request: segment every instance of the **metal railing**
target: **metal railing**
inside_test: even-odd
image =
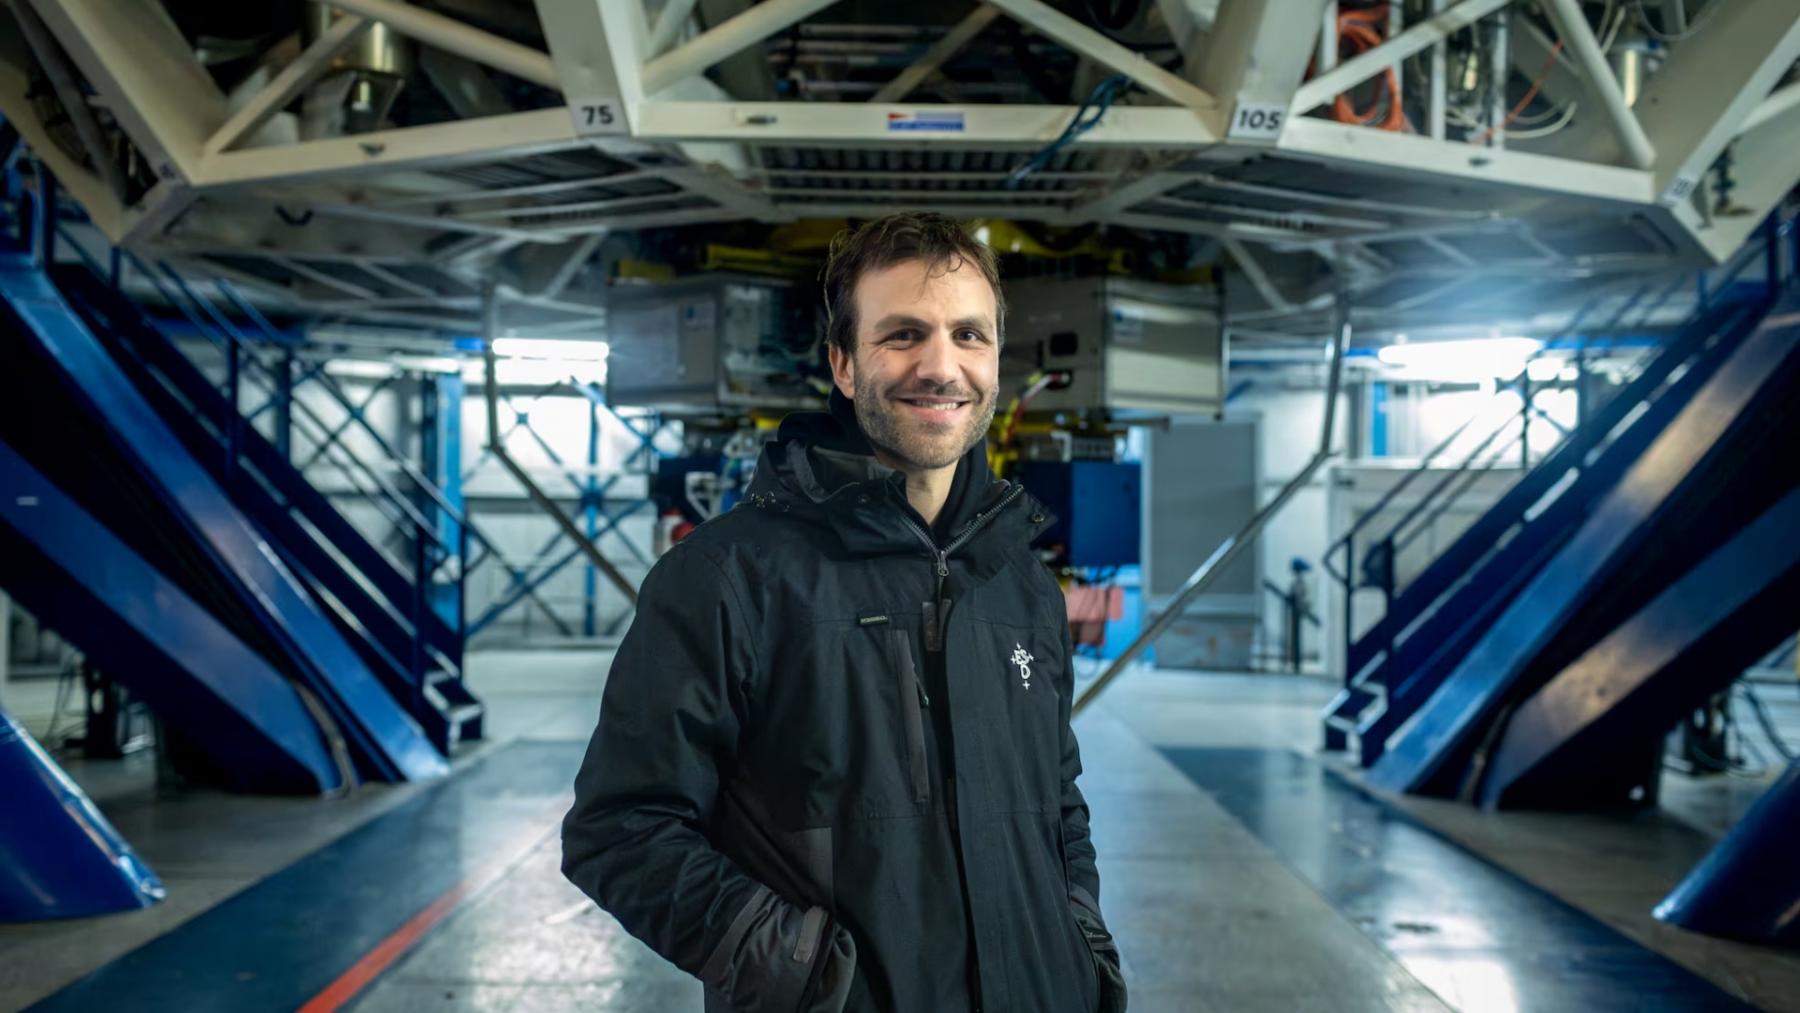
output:
[[[1385,613],[1391,613],[1398,594],[1406,589],[1396,566],[1401,553],[1426,533],[1476,485],[1481,475],[1492,470],[1526,439],[1532,419],[1553,419],[1532,401],[1529,371],[1522,370],[1516,382],[1522,401],[1521,410],[1501,420],[1459,460],[1445,469],[1433,466],[1482,416],[1474,413],[1430,451],[1326,549],[1320,564],[1338,583],[1344,598],[1342,620],[1346,662],[1345,685],[1355,685],[1359,666],[1353,664],[1356,592],[1369,589],[1382,591]],[[1783,238],[1792,229],[1771,218],[1764,243],[1749,243],[1717,271],[1680,274],[1652,295],[1650,285],[1638,286],[1600,330],[1641,326],[1684,287],[1693,286],[1698,295],[1694,321],[1716,308],[1749,266],[1764,258],[1772,282],[1780,277],[1779,260]],[[1377,522],[1414,483],[1433,470],[1442,471],[1435,483],[1377,536],[1368,539],[1359,555],[1356,539]],[[1578,471],[1580,457],[1605,440],[1618,423],[1598,424],[1601,413],[1588,413],[1583,406],[1584,420],[1564,437],[1584,449],[1574,466]],[[1577,332],[1600,302],[1590,299],[1532,358],[1537,358]],[[1620,389],[1628,391],[1653,364],[1648,360]],[[1489,452],[1508,433],[1507,440]],[[1533,466],[1526,458],[1524,471]],[[1627,322],[1636,310],[1636,321]]]
[[[390,614],[404,621],[411,638],[403,659],[381,650],[410,679],[414,708],[422,707],[427,674],[436,669],[460,676],[467,625],[463,600],[470,543],[488,543],[462,510],[413,463],[395,450],[337,381],[316,364],[296,376],[291,351],[293,343],[223,278],[197,284],[165,264],[151,264],[129,251],[116,251],[115,266],[103,266],[70,236],[65,244],[117,297],[136,303],[120,284],[121,270],[128,265],[224,360],[225,374],[217,386],[226,408],[216,431],[227,477],[245,465],[245,428],[270,410],[316,448],[309,463],[324,463],[344,479],[344,492],[374,508],[401,536],[405,554],[397,558],[378,538],[367,538],[368,546],[409,582],[402,600],[383,592]],[[335,426],[294,392],[303,384],[320,391],[346,414]],[[385,459],[373,464],[342,441],[342,434],[351,426],[359,428]],[[366,585],[380,587],[337,547],[327,545],[324,549]],[[453,633],[450,645],[437,645],[427,632],[436,621]],[[390,479],[389,471],[398,471],[410,483],[410,493]],[[244,412],[245,396],[264,398],[260,407]],[[174,340],[152,317],[144,322]],[[217,296],[204,296],[200,284],[207,284]],[[287,458],[286,433],[277,442]]]

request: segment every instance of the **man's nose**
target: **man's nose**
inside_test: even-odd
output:
[[[955,349],[952,337],[945,331],[932,334],[923,344],[915,364],[915,370],[919,379],[936,384],[952,384],[958,381]]]

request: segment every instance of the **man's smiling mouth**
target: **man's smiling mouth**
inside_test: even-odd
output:
[[[963,400],[936,398],[897,398],[901,402],[921,411],[948,415],[966,406],[970,402]]]

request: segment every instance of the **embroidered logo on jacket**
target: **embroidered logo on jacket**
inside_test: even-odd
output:
[[[1035,660],[1034,656],[1025,650],[1021,644],[1016,643],[1014,652],[1011,658],[1011,664],[1018,667],[1021,680],[1024,688],[1029,690],[1031,676],[1030,663]]]

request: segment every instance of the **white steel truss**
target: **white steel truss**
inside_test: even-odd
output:
[[[1173,70],[1044,0],[972,2],[866,100],[837,102],[729,96],[705,72],[831,11],[832,0],[762,0],[709,27],[695,27],[696,0],[537,0],[547,51],[399,0],[331,0],[341,16],[248,96],[225,96],[157,0],[7,0],[34,10],[160,181],[133,201],[49,140],[25,94],[28,51],[0,51],[0,110],[112,239],[187,248],[315,243],[272,224],[245,228],[231,219],[257,202],[320,219],[354,246],[462,265],[526,243],[587,250],[607,232],[719,221],[870,215],[903,206],[1067,224],[1105,223],[1215,237],[1274,303],[1268,258],[1304,250],[1381,271],[1381,244],[1483,234],[1500,221],[1556,262],[1717,263],[1800,178],[1797,84],[1782,82],[1800,56],[1800,0],[1712,0],[1682,32],[1669,33],[1666,61],[1631,105],[1607,64],[1608,23],[1595,25],[1579,0],[1540,0],[1554,39],[1526,20],[1522,0],[1455,0],[1406,28],[1392,20],[1386,41],[1340,63],[1319,26],[1337,30],[1334,0],[1158,0],[1152,18],[1180,54]],[[555,106],[296,142],[266,129],[377,22],[425,46],[557,94]],[[1089,130],[1065,135],[1082,110],[1068,104],[904,102],[981,32],[1007,20],[1078,57],[1095,78],[1118,74],[1147,94],[1106,108]],[[1445,139],[1440,102],[1445,40],[1476,29],[1500,37],[1518,38],[1504,63],[1569,97],[1570,130],[1544,143],[1509,139],[1501,121],[1467,141]],[[1395,132],[1312,114],[1344,93],[1412,59],[1429,67],[1433,121]],[[1556,232],[1578,219],[1638,244],[1595,254],[1559,248]],[[1722,218],[1701,178],[1729,147],[1734,153],[1734,212]],[[1483,260],[1460,252],[1430,266],[1437,271],[1481,271]],[[1017,167],[1054,144],[1061,160],[1022,177]],[[1251,130],[1249,112],[1272,111]]]

